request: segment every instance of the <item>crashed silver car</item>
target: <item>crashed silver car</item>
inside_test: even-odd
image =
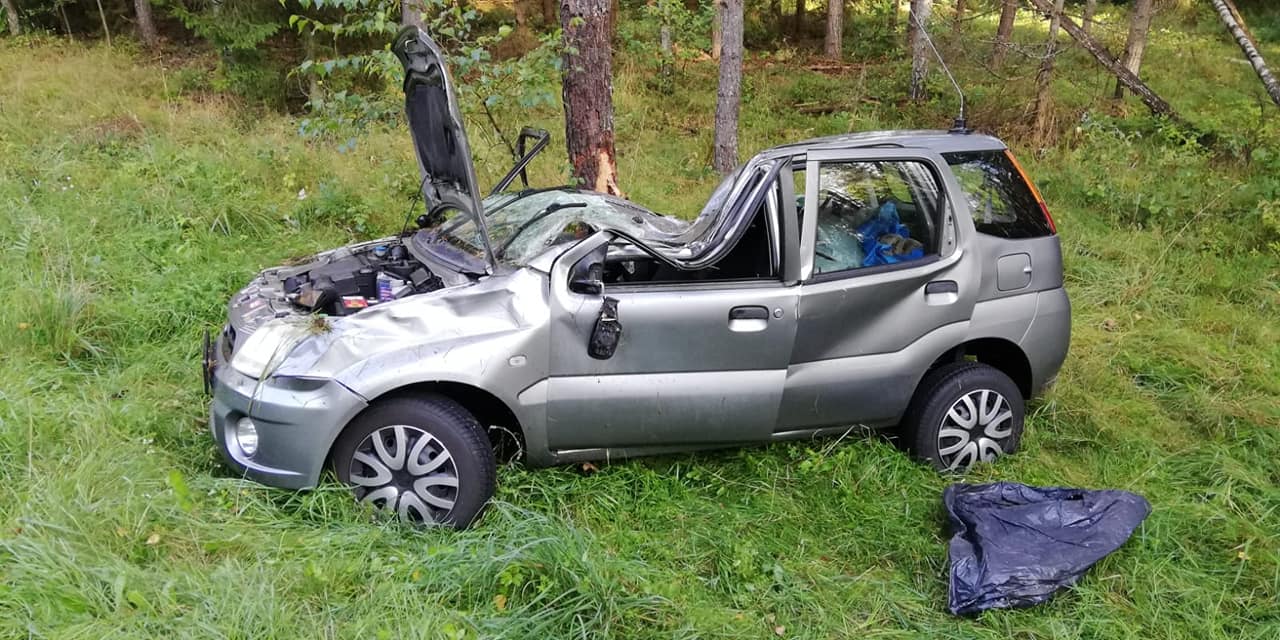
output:
[[[393,49],[404,64],[407,115],[421,171],[424,208],[414,231],[321,253],[300,264],[266,269],[230,300],[228,324],[206,343],[205,376],[212,393],[210,428],[229,464],[243,477],[291,490],[314,487],[327,467],[363,501],[412,521],[467,526],[480,514],[495,488],[495,444],[503,433],[517,438],[526,464],[540,466],[842,434],[852,429],[898,429],[907,450],[936,469],[956,471],[1015,451],[1022,435],[1025,403],[1053,380],[1068,350],[1070,321],[1058,236],[1041,198],[999,139],[962,132],[877,132],[811,140],[764,150],[724,180],[692,223],[655,214],[628,201],[570,188],[510,188],[548,136],[527,129],[520,141],[536,143],[491,194],[482,199],[445,59],[427,35],[410,28],[397,37]]]

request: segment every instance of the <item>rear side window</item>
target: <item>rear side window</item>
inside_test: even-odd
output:
[[[1008,155],[1002,151],[980,151],[943,154],[970,205],[975,226],[978,232],[1003,238],[1020,239],[1047,236],[1055,232],[1046,210],[1034,190],[1025,180]]]

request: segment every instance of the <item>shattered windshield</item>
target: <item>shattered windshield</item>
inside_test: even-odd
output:
[[[524,266],[552,246],[580,240],[600,229],[614,229],[638,237],[659,238],[676,234],[684,229],[684,224],[660,217],[627,202],[593,193],[553,189],[512,194],[496,194],[484,199],[483,204],[492,249],[497,262],[513,266]],[[455,214],[419,232],[414,239],[424,248],[456,263],[456,256],[448,255],[459,252],[482,266],[484,259],[483,245],[474,221],[464,214]]]

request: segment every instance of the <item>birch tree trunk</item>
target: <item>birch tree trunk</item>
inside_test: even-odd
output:
[[[1141,64],[1147,41],[1150,23],[1153,11],[1153,0],[1134,0],[1132,10],[1125,51],[1122,60],[1125,67],[1136,76],[1139,76]],[[1117,80],[1114,97],[1118,100],[1124,97],[1124,88],[1121,82]]]
[[[1145,105],[1156,115],[1168,117],[1176,120],[1180,119],[1172,107],[1122,64],[1100,43],[1068,18],[1062,17],[1059,25],[1103,66],[1115,76],[1121,84],[1140,98]],[[1053,13],[1053,6],[1046,0],[1027,0],[1036,10],[1045,13]]]
[[[1269,69],[1250,36],[1247,32],[1236,8],[1230,0],[1212,0],[1224,24],[1235,39],[1255,71],[1273,101],[1280,107],[1280,85]]]
[[[419,0],[401,0],[402,17],[401,24],[406,26],[411,25],[416,26],[421,30],[424,26]]]
[[[3,4],[7,18],[8,26],[11,34],[15,36],[20,35],[21,31],[21,26],[19,20],[19,15],[14,0],[3,0]]]
[[[1053,13],[1051,14],[1046,51],[1045,55],[1041,62],[1037,75],[1037,92],[1035,102],[1035,117],[1033,130],[1037,144],[1042,144],[1049,138],[1050,118],[1052,103],[1051,84],[1054,65],[1057,52],[1057,40],[1062,11],[1064,6],[1064,0],[1056,0]]]
[[[1097,0],[1087,0],[1083,13],[1081,26],[1083,31],[1090,34],[1095,14],[1096,16]]]
[[[824,52],[826,57],[839,60],[842,56],[842,41],[844,0],[828,0],[828,11],[824,44]]]
[[[928,70],[928,61],[929,51],[925,32],[927,28],[931,9],[932,0],[912,0],[908,23],[909,32],[911,36],[911,46],[912,64],[909,89],[909,99],[915,102],[923,100],[926,96],[925,82]]]
[[[158,46],[159,40],[158,34],[154,23],[150,0],[134,0],[139,36],[145,46],[150,49],[154,49]]]
[[[111,35],[101,0],[95,0],[105,37],[107,46],[108,48],[112,48],[112,40]]]
[[[618,182],[613,124],[611,49],[609,30],[612,0],[560,0],[560,20],[565,46],[562,92],[565,112],[566,145],[573,176],[583,188],[622,197]]]
[[[723,47],[719,63],[719,80],[714,125],[713,168],[724,176],[730,173],[738,164],[738,120],[740,103],[743,51],[744,0],[718,0],[723,6],[722,18]]]
[[[1018,7],[1018,0],[1003,0],[995,41],[992,59],[993,66],[1000,66],[1003,62],[1009,48],[1014,24]]]

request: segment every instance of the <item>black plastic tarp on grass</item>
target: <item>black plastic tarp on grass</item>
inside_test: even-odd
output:
[[[1121,546],[1150,513],[1150,504],[1143,497],[1122,490],[1087,490],[1063,488],[1039,488],[1013,483],[1002,482],[982,485],[953,484],[944,491],[943,500],[951,523],[949,609],[955,615],[973,614],[986,609],[1030,606],[1048,600],[1057,590],[1074,584],[1092,565]]]

